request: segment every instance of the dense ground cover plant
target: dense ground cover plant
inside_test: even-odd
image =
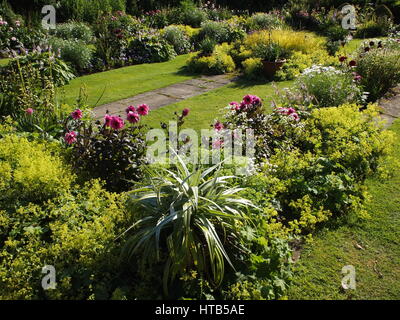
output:
[[[58,150],[53,146],[47,146],[43,143],[31,142],[26,138],[15,135],[3,134],[1,136],[0,152],[1,182],[0,186],[1,194],[0,201],[2,209],[13,208],[22,203],[40,203],[64,193],[69,188],[72,181],[72,177],[68,171],[68,167],[62,159],[56,156],[52,155],[51,151]]]
[[[98,181],[93,181],[83,186],[65,187],[64,194],[42,205],[38,205],[33,203],[7,210],[0,210],[1,232],[0,241],[1,245],[0,254],[2,258],[0,264],[0,297],[7,300],[14,299],[65,299],[72,300],[99,299],[120,299],[125,298],[118,289],[122,279],[129,280],[129,274],[119,277],[121,268],[118,263],[119,253],[119,247],[115,239],[129,224],[129,219],[123,207],[125,200],[124,195],[119,195],[106,192]],[[42,268],[46,265],[53,265],[57,273],[57,287],[53,290],[42,290],[41,281],[43,277]],[[51,186],[52,180],[46,180],[42,186]],[[47,169],[54,167],[52,162]]]

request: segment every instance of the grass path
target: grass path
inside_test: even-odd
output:
[[[65,104],[74,104],[79,94],[81,86],[85,86],[88,97],[88,105],[93,108],[100,97],[102,97],[98,104],[100,105],[135,96],[141,93],[165,87],[175,83],[181,82],[196,76],[184,74],[181,70],[185,65],[188,55],[182,55],[171,61],[160,63],[144,64],[126,67],[80,77],[73,80],[66,86],[60,89]]]
[[[305,247],[297,266],[297,273],[294,279],[294,283],[289,292],[289,299],[400,299],[400,171],[395,171],[393,177],[386,181],[372,179],[368,180],[367,184],[372,200],[367,209],[372,218],[365,220],[358,220],[354,217],[350,217],[346,224],[332,230],[323,230],[315,236],[313,243]],[[354,265],[356,272],[357,289],[345,291],[341,289],[341,268],[346,265]],[[390,129],[396,132],[400,138],[400,122],[398,119]],[[400,161],[400,142],[398,139],[394,156]]]

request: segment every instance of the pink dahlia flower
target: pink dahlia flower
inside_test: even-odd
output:
[[[127,115],[127,121],[131,123],[138,123],[140,121],[140,117],[138,113],[130,111]]]
[[[118,116],[113,116],[111,119],[110,124],[111,128],[116,129],[114,130],[119,130],[123,128],[125,124],[123,119]]]
[[[82,111],[79,109],[77,109],[71,113],[72,118],[76,120],[81,119],[83,115]]]
[[[76,142],[78,140],[76,139],[77,133],[73,131],[66,133],[65,137],[64,138],[65,142],[70,145]]]
[[[145,116],[149,114],[149,110],[150,110],[149,106],[145,104],[141,104],[143,105],[138,106],[137,111],[139,114],[140,115]]]
[[[126,112],[127,113],[132,112],[136,112],[136,110],[134,106],[130,106],[125,110]]]

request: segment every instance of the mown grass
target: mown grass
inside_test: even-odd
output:
[[[313,243],[305,246],[302,256],[296,266],[296,273],[293,284],[289,292],[289,299],[359,299],[363,300],[370,299],[400,299],[400,171],[393,172],[393,177],[386,181],[375,179],[368,180],[367,184],[372,200],[367,208],[371,218],[366,220],[361,220],[351,216],[346,223],[334,229],[325,229],[315,236]],[[341,290],[342,266],[353,265],[356,271],[356,290]],[[400,143],[397,139],[394,156],[400,160]],[[390,128],[400,136],[400,121],[398,121]]]
[[[74,104],[82,86],[86,87],[86,92],[88,96],[88,104],[90,108],[94,108],[96,103],[100,105],[131,97],[142,93],[171,85],[195,77],[194,75],[185,74],[182,69],[185,65],[188,55],[182,55],[170,61],[162,63],[144,64],[126,67],[80,77],[73,80],[66,86],[60,89],[61,99],[68,104]]]
[[[205,129],[209,129],[212,124],[214,119],[221,118],[226,111],[228,104],[233,101],[242,101],[243,96],[247,94],[257,95],[264,100],[264,104],[266,111],[271,110],[271,101],[276,98],[275,90],[270,82],[258,82],[242,79],[225,86],[177,103],[160,108],[151,112],[149,116],[145,117],[143,123],[153,128],[158,128],[161,122],[168,122],[174,118],[174,112],[181,113],[184,108],[190,109],[190,113],[185,122],[184,127],[191,128],[196,130]],[[275,84],[279,88],[290,87],[292,83],[290,80],[286,82],[279,82]]]

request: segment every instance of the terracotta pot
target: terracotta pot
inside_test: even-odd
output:
[[[286,60],[281,60],[279,61],[274,62],[266,61],[262,61],[263,63],[264,71],[265,75],[269,77],[273,77],[277,71],[279,71],[286,62]]]

